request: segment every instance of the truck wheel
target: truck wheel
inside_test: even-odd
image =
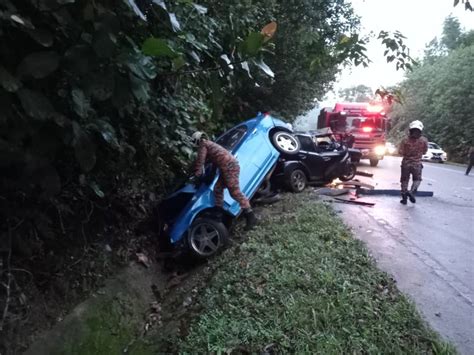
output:
[[[377,159],[370,159],[370,166],[372,167],[376,167],[378,164],[379,160]]]

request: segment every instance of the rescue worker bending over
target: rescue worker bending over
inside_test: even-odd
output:
[[[197,131],[191,136],[194,144],[199,147],[198,154],[195,164],[195,177],[201,176],[205,162],[209,162],[219,169],[220,174],[214,188],[215,206],[221,209],[223,208],[224,198],[224,188],[227,188],[232,198],[238,202],[243,211],[246,221],[246,231],[256,226],[257,220],[248,200],[241,191],[239,185],[239,179],[240,167],[238,162],[234,156],[227,150],[218,144],[209,140],[204,132]]]
[[[399,148],[399,152],[403,157],[401,167],[401,176],[400,180],[401,184],[401,199],[400,203],[406,205],[408,197],[412,203],[416,202],[415,194],[422,181],[422,172],[423,166],[421,162],[422,156],[428,151],[428,142],[426,138],[422,136],[423,125],[421,121],[415,120],[409,124],[409,136],[402,141]],[[410,190],[408,190],[410,175],[412,176],[413,182]]]

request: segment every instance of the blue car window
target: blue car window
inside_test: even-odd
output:
[[[225,148],[230,151],[239,143],[247,131],[247,127],[245,126],[241,126],[231,130],[220,137],[220,138],[216,140],[216,144],[217,143]]]

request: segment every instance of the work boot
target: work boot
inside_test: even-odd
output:
[[[407,199],[408,195],[407,197],[408,194],[406,193],[402,193],[401,196],[402,197],[400,201],[401,204],[406,205],[407,203]]]
[[[416,191],[412,191],[407,193],[409,199],[411,203],[416,203],[415,192]]]
[[[251,208],[247,208],[249,209],[244,209],[244,216],[246,220],[246,223],[245,230],[250,230],[255,227],[257,223],[257,219],[255,215],[255,214]]]

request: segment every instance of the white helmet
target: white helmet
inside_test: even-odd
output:
[[[409,125],[409,129],[417,129],[421,131],[423,131],[424,126],[422,122],[418,120],[414,120],[416,121],[412,121]]]
[[[193,133],[191,139],[193,144],[197,146],[198,146],[201,140],[208,137],[207,136],[206,133],[201,131],[197,131]]]

